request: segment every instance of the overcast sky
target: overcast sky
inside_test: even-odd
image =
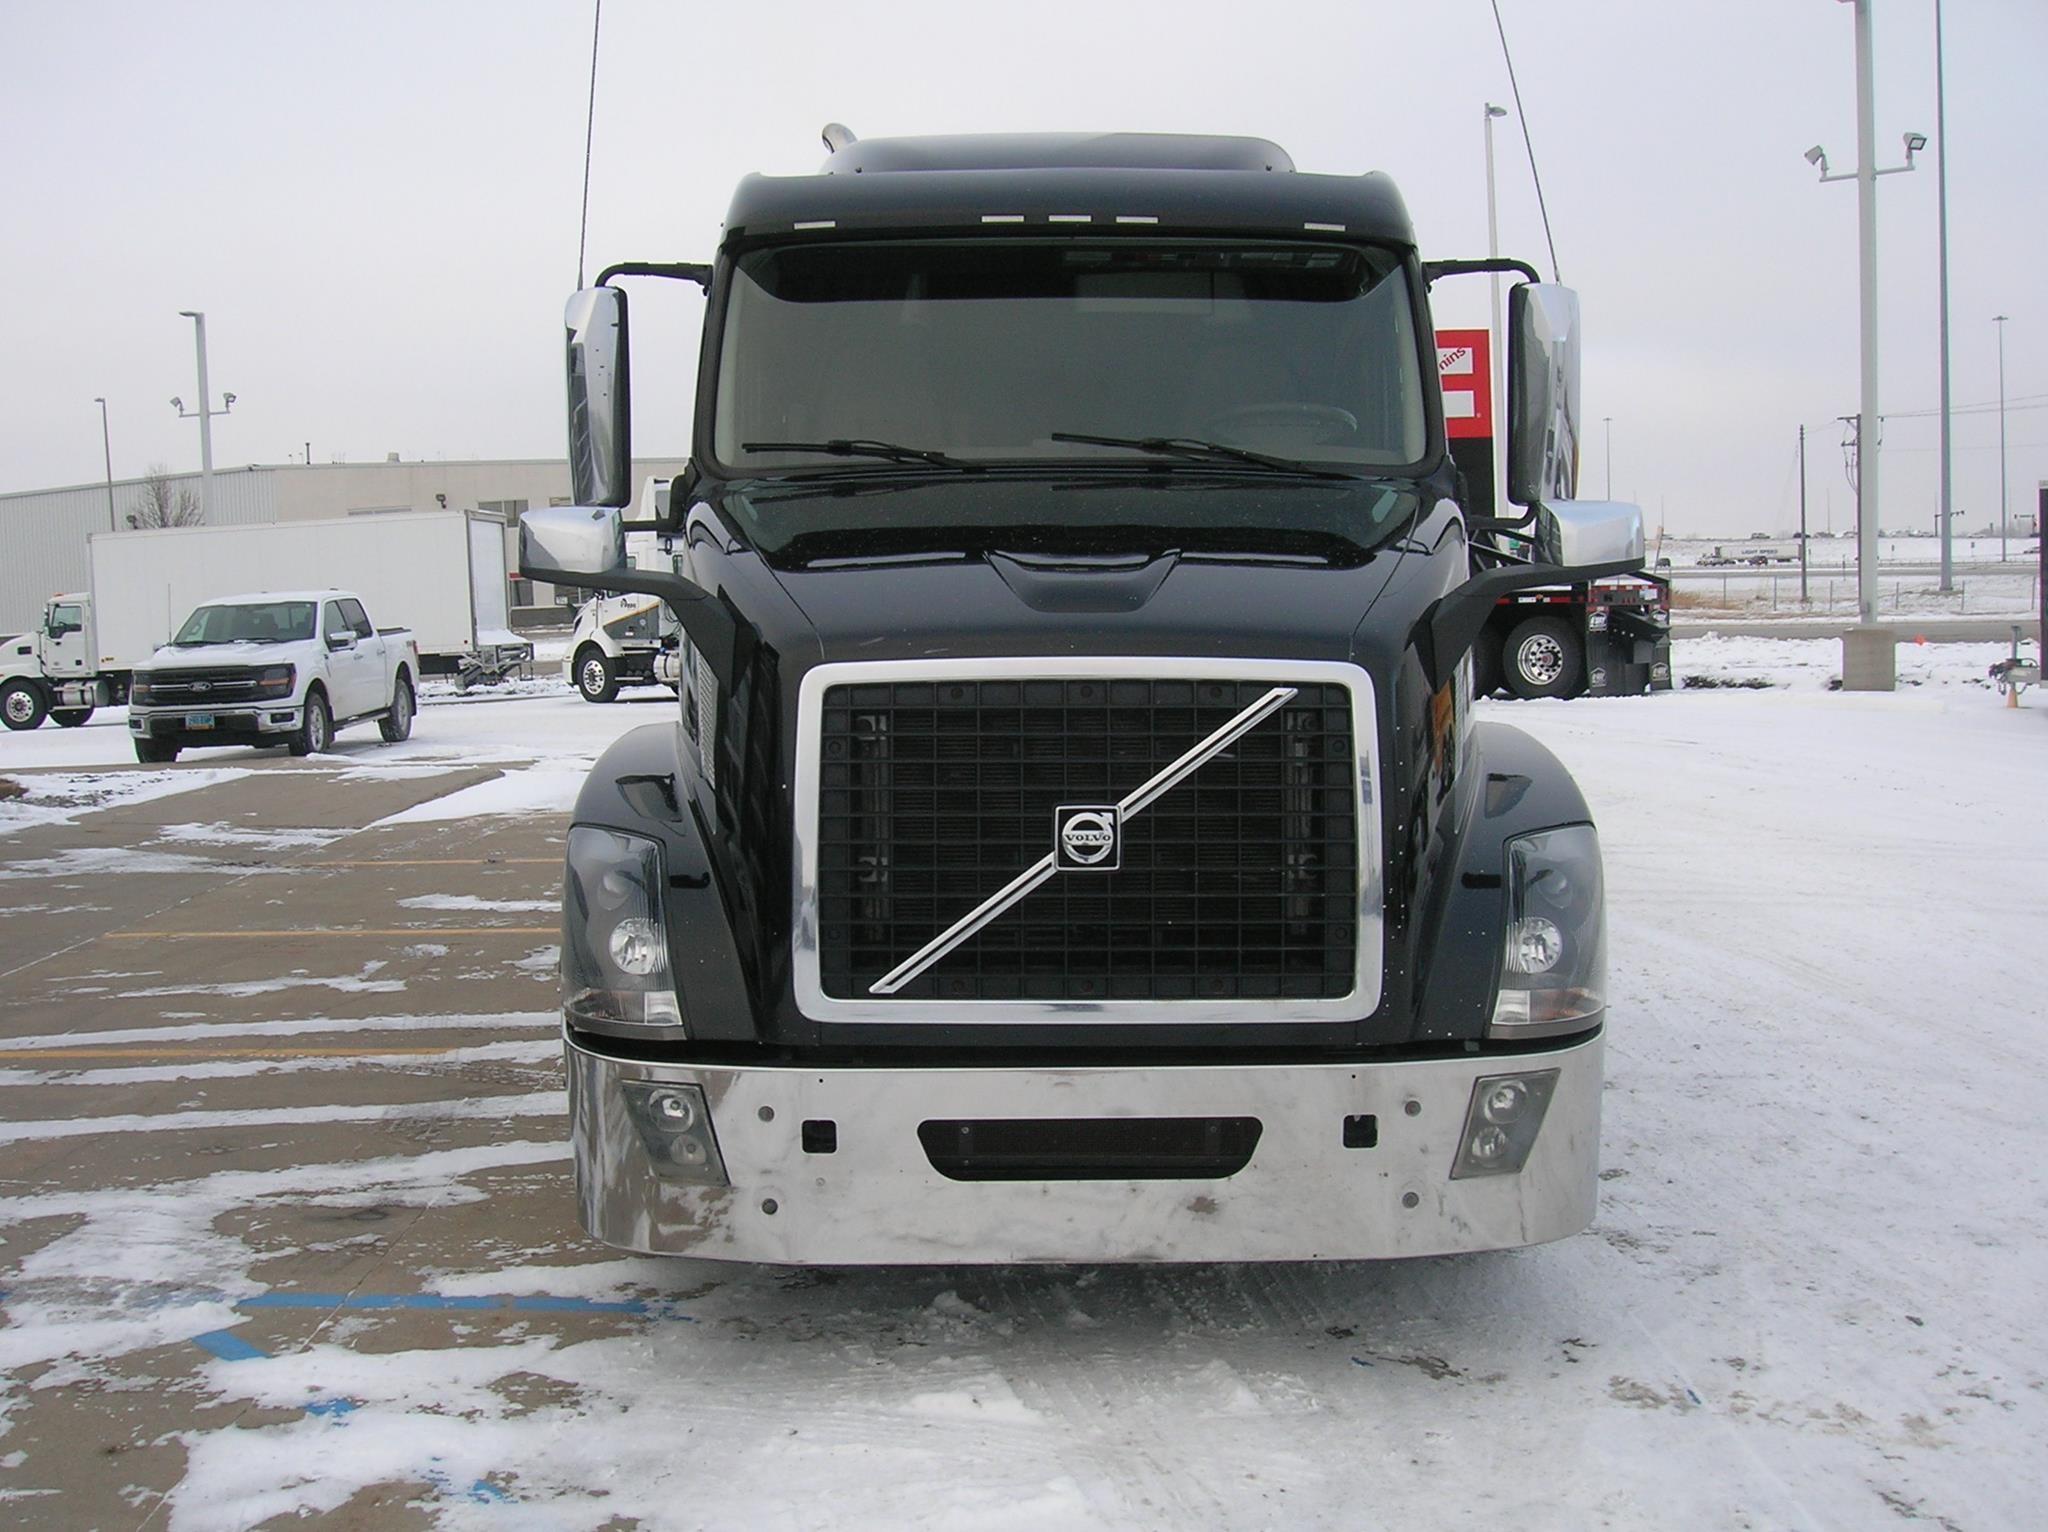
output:
[[[98,394],[109,399],[114,475],[198,467],[198,430],[166,401],[198,397],[189,308],[207,312],[212,387],[238,399],[214,430],[216,466],[312,459],[552,457],[563,453],[560,315],[575,276],[592,7],[576,3],[0,3],[0,279],[18,307],[0,377],[0,491],[97,481],[102,472]],[[1612,416],[1613,489],[1678,536],[1795,527],[1797,427],[1807,423],[1813,526],[1853,525],[1836,418],[1858,407],[1855,185],[1818,185],[1801,152],[1821,142],[1839,171],[1855,166],[1853,8],[1836,0],[1501,0],[1565,280],[1580,289],[1587,329],[1585,494],[1606,491],[1606,416]],[[1483,104],[1514,104],[1487,0],[976,4],[768,2],[745,6],[605,0],[588,261],[709,258],[737,178],[815,169],[822,123],[842,120],[863,136],[1005,130],[1156,130],[1254,134],[1281,142],[1305,171],[1389,171],[1404,190],[1426,258],[1486,253]],[[2025,511],[2048,468],[2048,80],[2048,7],[2039,0],[1946,0],[1956,503],[1970,528],[1989,520],[1999,492],[1996,313],[2006,325],[2010,504]],[[1932,529],[1937,503],[1936,174],[1932,147],[1915,172],[1878,183],[1884,436],[1883,525]],[[701,298],[663,283],[635,306],[637,450],[684,455]],[[1933,0],[1874,0],[1879,163],[1899,163],[1903,131],[1936,132]],[[1513,116],[1496,127],[1503,251],[1549,266],[1527,159]],[[1437,323],[1486,323],[1487,283],[1474,277],[1438,287]]]

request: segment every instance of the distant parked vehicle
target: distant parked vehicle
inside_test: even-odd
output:
[[[1699,567],[1727,567],[1736,565],[1739,561],[1736,557],[1726,554],[1721,546],[1716,545],[1709,554],[1701,556],[1697,562]]]
[[[182,748],[223,745],[286,746],[294,756],[329,750],[337,728],[375,719],[386,742],[399,743],[410,735],[416,704],[420,657],[409,629],[375,629],[360,598],[347,591],[327,590],[240,595],[201,605],[182,623],[173,638],[130,676],[128,725],[139,761],[156,764],[174,761]]]

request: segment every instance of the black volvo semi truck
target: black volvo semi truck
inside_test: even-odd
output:
[[[572,505],[526,513],[520,563],[529,579],[660,597],[681,623],[679,713],[620,738],[586,782],[568,836],[562,963],[572,1140],[582,1221],[599,1241],[637,1251],[780,1263],[1159,1261],[1392,1257],[1522,1246],[1582,1230],[1594,1214],[1607,988],[1601,858],[1587,803],[1555,758],[1517,729],[1472,718],[1472,647],[1505,595],[1640,570],[1643,524],[1635,507],[1574,499],[1580,433],[1577,299],[1516,262],[1423,260],[1398,191],[1386,176],[1306,174],[1265,140],[1130,134],[854,140],[840,130],[818,175],[743,180],[711,263],[615,265],[567,306]],[[1465,506],[1434,372],[1431,284],[1495,268],[1527,276],[1512,288],[1506,518]],[[691,281],[706,295],[690,463],[658,524],[633,523],[626,281]],[[671,568],[629,568],[626,532],[663,533]]]

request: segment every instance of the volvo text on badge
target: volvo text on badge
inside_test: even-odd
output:
[[[1055,809],[1055,841],[1056,865],[1059,870],[1110,871],[1120,867],[1120,808],[1112,805],[1063,805]]]

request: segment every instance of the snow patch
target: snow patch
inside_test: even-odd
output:
[[[561,908],[558,900],[493,900],[471,895],[434,894],[403,898],[397,902],[403,908],[445,911],[502,912],[553,912]]]

